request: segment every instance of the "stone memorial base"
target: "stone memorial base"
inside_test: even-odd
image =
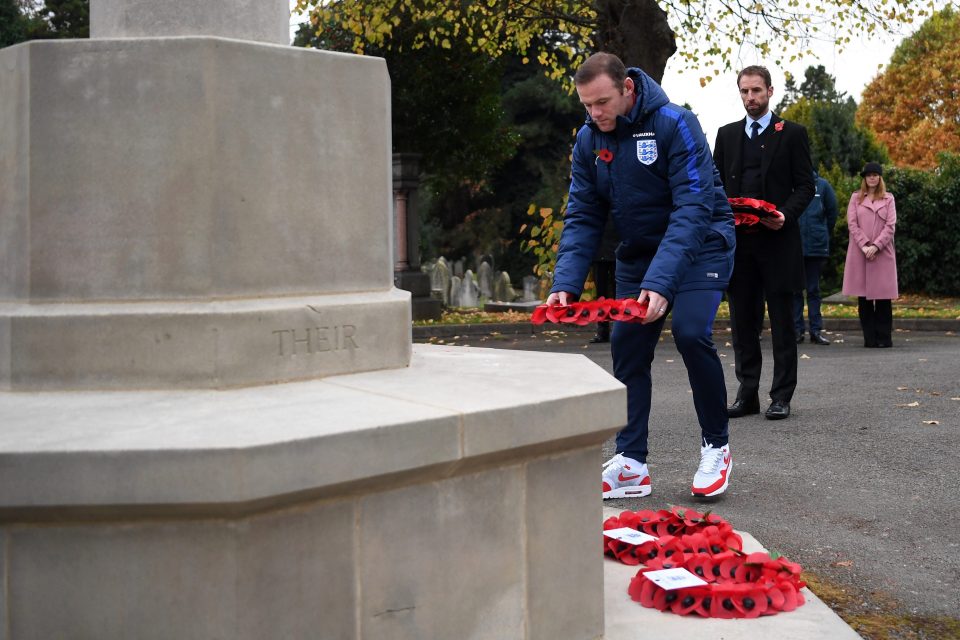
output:
[[[599,554],[601,506],[598,483],[601,443],[625,421],[624,387],[584,356],[416,345],[408,368],[237,390],[0,393],[0,625],[0,639],[43,638],[369,638],[537,638],[592,639],[603,635],[603,567]]]

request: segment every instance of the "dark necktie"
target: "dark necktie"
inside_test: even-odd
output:
[[[759,134],[761,125],[756,121],[751,124],[751,134],[750,138],[755,139]]]

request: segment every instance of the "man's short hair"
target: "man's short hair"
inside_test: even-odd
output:
[[[599,52],[590,56],[577,70],[574,76],[574,85],[580,85],[587,84],[601,75],[606,75],[613,80],[615,88],[619,91],[623,89],[626,76],[626,68],[622,61],[615,55],[603,52]]]
[[[765,66],[757,65],[751,65],[740,71],[737,77],[737,85],[739,89],[740,79],[745,75],[759,76],[763,78],[767,88],[772,87],[772,80],[770,72]]]

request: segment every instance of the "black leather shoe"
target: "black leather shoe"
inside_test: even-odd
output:
[[[804,337],[803,333],[797,333],[796,343],[798,344],[802,344],[803,343],[805,338]]]
[[[811,343],[819,345],[828,345],[832,343],[827,339],[819,332],[810,332],[810,339]]]
[[[608,322],[600,322],[597,326],[596,334],[588,342],[592,344],[603,343],[608,343],[610,340],[610,327]]]
[[[785,419],[790,415],[790,406],[788,402],[780,400],[773,400],[765,413],[766,419],[774,420]]]
[[[759,414],[760,410],[759,401],[757,397],[746,400],[738,399],[727,408],[728,418],[736,418],[750,415]]]

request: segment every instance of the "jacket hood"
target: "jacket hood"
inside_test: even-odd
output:
[[[627,76],[633,79],[636,88],[637,98],[631,111],[625,116],[618,116],[618,128],[620,123],[632,123],[642,119],[652,112],[669,103],[669,99],[661,87],[640,68],[630,67],[627,71]],[[593,119],[587,114],[585,124],[593,126]]]

